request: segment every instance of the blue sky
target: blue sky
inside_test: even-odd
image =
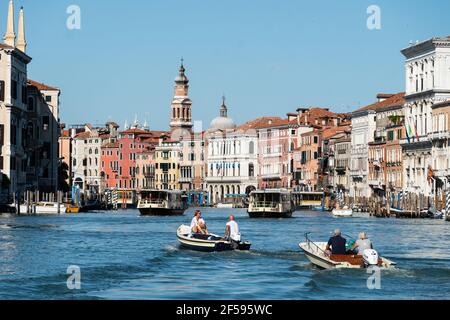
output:
[[[164,129],[168,127],[170,104],[173,93],[173,81],[177,73],[180,57],[184,57],[187,74],[191,81],[191,95],[194,119],[204,121],[206,127],[217,114],[223,93],[227,96],[230,115],[238,124],[262,115],[282,116],[300,106],[324,106],[340,112],[349,111],[373,102],[378,92],[398,92],[404,90],[403,58],[400,52],[411,41],[450,35],[449,1],[363,0],[320,1],[230,0],[225,1],[205,0],[180,1],[176,0],[133,0],[121,1],[99,0],[15,0],[16,14],[21,4],[25,7],[28,54],[34,58],[29,68],[29,75],[32,79],[61,87],[61,120],[67,124],[100,123],[113,119],[122,126],[126,118],[131,123],[136,113],[142,122],[146,117],[152,129]],[[81,9],[81,30],[66,29],[67,6],[77,4]],[[366,27],[367,7],[374,4],[381,8],[381,30],[370,30]],[[4,35],[8,0],[0,0],[0,31]]]

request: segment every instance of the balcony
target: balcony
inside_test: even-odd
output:
[[[178,181],[180,182],[178,183],[192,183],[193,179],[194,178],[186,177],[180,177]]]
[[[435,132],[428,134],[428,138],[431,140],[437,140],[450,139],[450,132],[448,131],[444,131],[446,132]]]
[[[387,185],[386,184],[383,178],[375,179],[371,178],[373,179],[369,179],[368,182],[369,185],[374,188],[385,189],[383,188]]]

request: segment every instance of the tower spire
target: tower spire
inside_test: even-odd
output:
[[[226,100],[226,98],[224,94],[222,97],[222,104],[220,110],[220,116],[226,118],[227,118],[227,111],[226,102],[225,104]]]
[[[22,6],[19,13],[18,33],[17,48],[23,52],[25,53],[26,51],[27,43],[25,37],[25,32],[24,15],[24,11]]]
[[[14,29],[14,5],[13,0],[10,0],[9,3],[8,15],[7,20],[7,28],[6,33],[4,38],[5,42],[5,44],[11,46],[11,47],[15,47],[15,39],[16,37]]]

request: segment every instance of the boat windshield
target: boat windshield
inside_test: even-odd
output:
[[[276,208],[279,204],[280,202],[285,201],[286,201],[287,195],[283,195],[279,193],[253,193],[251,197],[253,205],[257,207]]]
[[[167,200],[167,196],[168,196],[167,192],[155,191],[142,191],[141,194],[141,200],[146,203],[158,204],[162,204],[164,202],[163,201]]]

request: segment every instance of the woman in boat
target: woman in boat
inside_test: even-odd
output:
[[[358,240],[356,240],[352,248],[352,251],[357,255],[358,255],[362,256],[365,249],[373,249],[373,245],[370,239],[369,240],[365,232],[360,232],[359,235]]]
[[[201,217],[201,213],[200,210],[196,210],[190,226],[191,228],[191,232],[194,233],[198,233],[207,235],[209,233],[207,229],[205,220]]]

